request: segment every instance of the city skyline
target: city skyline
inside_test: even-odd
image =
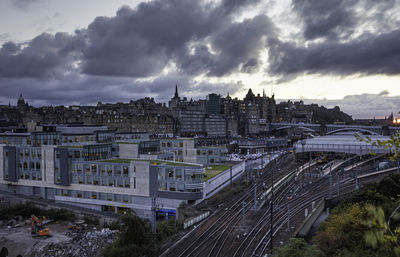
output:
[[[397,28],[400,21],[395,15],[400,7],[396,1],[375,2],[371,1],[278,1],[202,1],[194,3],[189,1],[112,1],[96,1],[96,8],[92,8],[94,1],[60,3],[49,0],[10,0],[0,3],[2,12],[0,26],[0,85],[2,89],[1,104],[6,104],[21,93],[34,105],[55,105],[94,104],[98,102],[123,102],[148,96],[153,97],[159,102],[166,102],[170,97],[171,88],[178,82],[181,94],[194,99],[202,98],[209,93],[228,94],[242,98],[250,87],[256,94],[265,90],[269,96],[274,91],[276,99],[300,99],[307,103],[313,102],[327,107],[340,106],[342,110],[357,118],[384,117],[392,112],[396,115],[400,107],[399,71],[398,58],[400,52],[397,46],[399,32]]]

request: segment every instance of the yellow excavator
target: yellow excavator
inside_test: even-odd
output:
[[[50,236],[50,232],[49,228],[43,226],[43,223],[39,218],[32,214],[31,216],[32,232],[31,230],[32,235],[41,237],[44,236]]]

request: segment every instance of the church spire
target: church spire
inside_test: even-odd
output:
[[[179,97],[178,94],[178,88],[176,83],[175,93],[174,98],[178,98]]]

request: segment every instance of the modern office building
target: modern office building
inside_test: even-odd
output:
[[[160,141],[142,141],[138,143],[116,143],[113,134],[101,133],[84,133],[78,127],[65,135],[62,131],[45,133],[6,133],[0,134],[0,153],[0,190],[5,190],[21,194],[30,195],[78,206],[104,211],[120,212],[132,208],[140,217],[151,218],[152,197],[156,197],[156,207],[159,209],[175,211],[182,202],[192,202],[202,199],[204,168],[199,164],[173,161],[174,153],[160,151]],[[107,143],[99,143],[94,140],[103,141],[111,141]],[[65,145],[63,138],[67,138]]]

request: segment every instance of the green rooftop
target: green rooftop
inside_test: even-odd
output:
[[[227,164],[225,165],[211,165],[206,167],[205,169],[206,177],[205,176],[204,181],[206,181],[217,175],[233,166],[233,164]]]

